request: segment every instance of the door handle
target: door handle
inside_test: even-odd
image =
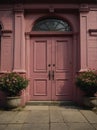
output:
[[[54,71],[52,71],[52,80],[54,80]]]
[[[48,76],[49,80],[54,80],[54,71],[48,71]]]
[[[48,74],[49,80],[51,80],[51,71],[49,71]]]

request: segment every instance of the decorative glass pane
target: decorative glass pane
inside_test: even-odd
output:
[[[70,25],[66,22],[62,21],[64,20],[53,18],[48,19],[50,18],[48,18],[43,20],[42,20],[36,23],[33,28],[32,30],[35,31],[65,31],[69,32],[72,31]]]

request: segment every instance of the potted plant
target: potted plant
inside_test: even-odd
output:
[[[6,94],[7,100],[7,107],[18,107],[16,106],[20,105],[20,98],[21,90],[25,89],[27,87],[28,83],[28,79],[27,79],[19,74],[20,73],[13,72],[9,72],[11,73],[6,73],[1,75],[0,78],[0,90],[4,92]]]
[[[85,96],[84,101],[85,105],[87,105],[91,107],[97,106],[97,95],[96,97],[97,93],[97,71],[95,70],[90,70],[83,72],[79,73],[79,74],[76,78],[76,84],[83,92],[84,90]]]

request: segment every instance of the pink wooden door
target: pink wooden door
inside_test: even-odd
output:
[[[49,38],[36,38],[31,40],[31,65],[30,69],[31,75],[31,96],[32,100],[51,100],[51,84],[50,75],[51,55],[51,43]]]
[[[72,65],[71,67],[72,61],[72,45],[71,38],[65,38],[48,37],[44,38],[35,38],[31,40],[31,64],[30,68],[31,76],[31,96],[32,100],[71,100],[72,98]]]
[[[72,83],[72,39],[70,38],[53,38],[52,41],[52,71],[53,75],[52,84],[52,100],[72,100],[72,92],[73,88]]]

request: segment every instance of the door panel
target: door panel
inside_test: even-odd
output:
[[[34,72],[46,72],[47,70],[47,42],[45,41],[39,41],[37,42],[38,41],[34,42],[33,50],[34,52]]]
[[[66,79],[56,79],[56,82],[55,87],[56,85],[55,92],[56,96],[68,96],[68,95],[70,92],[71,91],[67,88],[68,84],[69,81]]]
[[[72,98],[72,39],[70,38],[59,38],[54,37],[50,38],[46,37],[48,38],[36,38],[31,40],[31,67],[30,65],[31,71],[31,96],[32,100],[71,100]]]
[[[54,52],[52,56],[53,58],[53,64],[56,66],[53,66],[54,74],[54,79],[52,83],[52,100],[71,100],[72,98],[72,88],[73,90],[72,85],[72,39],[70,38],[53,38],[53,47]]]
[[[62,41],[56,41],[55,46],[55,56],[56,62],[55,60],[56,67],[56,71],[62,71],[62,72],[66,70],[68,70],[68,60],[69,54],[68,49],[69,51],[69,46],[68,41],[60,40]]]
[[[39,80],[41,79],[35,79],[34,82],[34,89],[33,87],[34,91],[34,94],[33,92],[34,96],[47,96],[47,81],[48,80],[44,79]]]
[[[49,81],[48,74],[51,68],[47,65],[50,64],[51,64],[51,42],[50,44],[49,39],[42,38],[38,38],[38,39],[37,41],[37,37],[36,39],[32,39],[31,42],[31,49],[30,47],[31,57],[30,55],[31,59],[30,71],[31,79],[31,99],[34,100],[51,100],[51,81]]]

